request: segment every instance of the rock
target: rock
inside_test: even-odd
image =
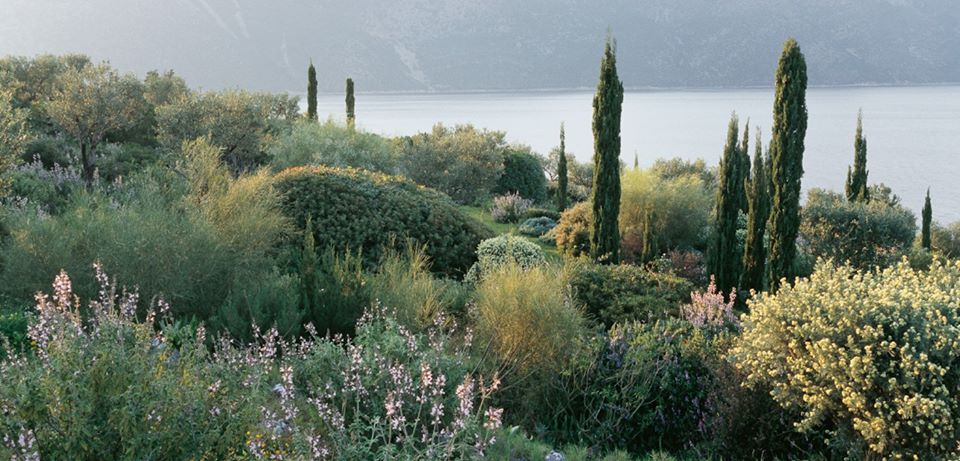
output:
[[[565,456],[561,453],[556,451],[552,451],[545,457],[545,461],[565,461]]]

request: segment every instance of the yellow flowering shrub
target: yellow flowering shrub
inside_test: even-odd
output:
[[[850,459],[917,460],[942,459],[956,453],[960,429],[960,261],[947,265],[935,261],[928,271],[914,271],[906,261],[882,271],[860,272],[850,268],[820,264],[812,277],[783,288],[775,295],[759,294],[750,305],[750,313],[742,317],[743,333],[733,352],[737,366],[747,374],[747,383],[769,385],[773,398],[786,409],[798,411],[801,416],[795,427],[804,432],[823,434],[826,442]]]

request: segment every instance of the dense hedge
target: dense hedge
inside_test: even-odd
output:
[[[431,260],[433,272],[456,276],[464,274],[476,260],[475,249],[482,240],[492,236],[491,231],[465,215],[443,194],[417,185],[403,178],[353,169],[341,169],[320,166],[292,168],[279,173],[276,178],[276,187],[282,196],[282,209],[302,230],[308,215],[312,217],[317,249],[334,247],[337,251],[360,251],[365,261],[372,264],[378,262],[385,249],[403,250],[408,239],[427,247],[427,253]]]

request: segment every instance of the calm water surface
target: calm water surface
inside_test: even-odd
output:
[[[930,187],[935,220],[948,223],[960,219],[960,86],[931,86],[921,87],[815,88],[807,91],[809,123],[806,139],[803,188],[820,187],[841,191],[852,156],[857,109],[864,109],[864,132],[868,142],[869,181],[887,183],[918,216],[926,189]],[[441,94],[357,94],[357,124],[367,130],[393,136],[429,130],[437,121],[446,124],[472,123],[479,127],[505,131],[510,141],[529,145],[543,154],[558,144],[560,122],[566,123],[567,149],[582,161],[589,161],[592,155],[591,108],[592,91],[553,92]],[[701,90],[629,91],[625,96],[622,121],[622,159],[631,165],[635,153],[643,167],[662,157],[702,158],[714,165],[720,160],[730,113],[736,111],[743,124],[749,117],[751,128],[760,127],[766,145],[772,120],[773,89],[746,89],[742,90]],[[342,95],[322,95],[319,102],[319,113],[342,118],[344,104]]]

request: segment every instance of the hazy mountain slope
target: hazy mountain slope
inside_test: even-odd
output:
[[[279,90],[300,90],[306,63],[311,57],[317,65],[322,90],[339,91],[346,76],[353,76],[362,90],[489,89],[580,87],[594,85],[603,40],[609,26],[618,40],[620,73],[627,86],[748,86],[769,84],[783,39],[795,35],[807,55],[812,84],[960,82],[960,9],[953,0],[522,0],[173,0],[0,0],[0,55],[75,51],[109,59],[119,67],[140,72],[155,68],[174,68],[193,84],[208,87],[238,86]]]

